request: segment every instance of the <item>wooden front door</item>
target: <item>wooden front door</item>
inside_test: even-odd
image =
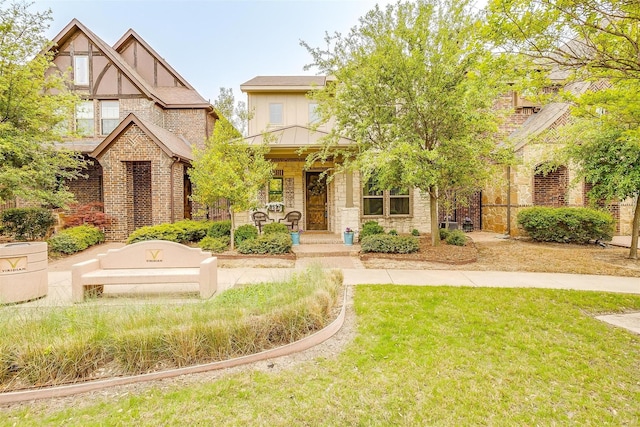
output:
[[[327,230],[327,187],[325,177],[321,177],[321,172],[306,172],[306,229],[309,230]]]

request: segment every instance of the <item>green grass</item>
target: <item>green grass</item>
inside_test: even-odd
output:
[[[640,296],[570,291],[518,289],[400,287],[390,286],[357,286],[355,294],[358,333],[356,339],[337,358],[321,359],[301,364],[284,371],[268,373],[249,370],[214,381],[187,386],[176,383],[162,388],[152,387],[142,394],[101,401],[92,401],[83,406],[56,411],[37,410],[37,405],[4,412],[2,425],[216,425],[234,426],[253,425],[556,425],[640,425],[640,337],[593,319],[595,314],[640,310]]]

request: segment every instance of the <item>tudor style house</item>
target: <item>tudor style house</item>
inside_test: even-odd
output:
[[[242,84],[241,89],[248,97],[247,107],[254,114],[248,125],[249,136],[245,139],[250,143],[261,143],[268,134],[270,151],[267,157],[275,164],[275,175],[259,196],[261,204],[265,205],[270,202],[284,202],[284,213],[268,212],[269,216],[276,221],[290,211],[298,211],[303,215],[299,224],[304,230],[340,233],[347,228],[358,230],[361,224],[369,220],[376,220],[388,230],[395,229],[399,232],[409,232],[413,229],[429,230],[429,212],[428,199],[421,196],[417,189],[400,189],[378,192],[372,191],[366,183],[362,183],[357,173],[338,174],[327,184],[322,174],[333,164],[315,164],[305,170],[305,156],[298,151],[302,148],[311,149],[329,131],[331,123],[321,125],[315,131],[310,128],[318,118],[316,114],[317,104],[306,96],[308,92],[323,87],[329,78],[324,76],[258,76]],[[342,139],[339,144],[353,144],[352,140]],[[246,215],[238,221],[250,222],[250,217]]]
[[[83,99],[76,107],[74,120],[70,123],[71,135],[64,143],[66,147],[82,153],[91,163],[86,173],[87,177],[67,183],[79,203],[102,202],[106,213],[113,217],[113,223],[107,230],[107,240],[123,240],[134,230],[142,226],[171,222],[191,217],[190,184],[186,173],[192,159],[191,145],[201,146],[211,133],[217,117],[212,106],[150,46],[134,30],[129,30],[111,47],[81,23],[74,19],[54,38],[54,66],[61,71],[70,71],[72,89]]]
[[[284,202],[284,213],[268,213],[272,220],[277,220],[290,211],[302,212],[301,228],[339,233],[347,227],[357,229],[367,220],[375,220],[387,230],[394,229],[402,233],[409,233],[414,228],[424,232],[430,230],[428,198],[422,197],[418,189],[399,189],[376,192],[355,173],[339,174],[327,185],[320,174],[332,164],[316,164],[305,170],[305,156],[300,154],[300,148],[313,149],[313,145],[329,131],[330,122],[313,131],[309,127],[317,120],[315,103],[306,96],[308,92],[324,86],[328,78],[321,76],[258,76],[241,85],[241,90],[247,94],[249,111],[254,112],[249,124],[249,136],[245,139],[250,143],[261,143],[267,134],[270,148],[269,158],[276,164],[275,176],[260,195],[260,200],[264,206],[269,202]],[[444,211],[439,212],[440,221],[448,220],[460,228],[466,220],[473,229],[515,235],[519,233],[516,220],[519,209],[531,206],[587,206],[588,185],[570,186],[574,172],[567,164],[546,175],[538,167],[545,162],[544,144],[532,143],[531,137],[556,128],[566,122],[570,113],[568,103],[553,103],[538,107],[512,91],[498,100],[497,108],[508,108],[511,112],[501,127],[506,141],[513,143],[518,163],[506,169],[502,178],[496,180],[497,184],[476,194],[469,206],[457,206],[447,219]],[[616,220],[616,231],[620,234],[630,234],[633,214],[633,200],[628,200],[613,204],[609,207]],[[598,89],[587,84],[579,84],[567,89],[578,92]],[[248,214],[237,220],[251,222]],[[350,144],[354,142],[345,138],[341,143]],[[558,88],[563,80],[557,79]]]

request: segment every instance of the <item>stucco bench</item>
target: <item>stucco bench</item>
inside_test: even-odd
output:
[[[198,248],[191,248],[181,244],[162,240],[152,240],[135,243],[118,249],[111,249],[93,259],[72,265],[72,298],[74,302],[83,302],[85,295],[85,288],[98,286],[109,285],[154,284],[175,284],[198,283],[201,298],[209,298],[217,291],[217,258],[211,256],[211,252],[205,252]]]

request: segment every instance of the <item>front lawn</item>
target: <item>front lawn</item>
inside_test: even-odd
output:
[[[640,425],[640,336],[593,319],[594,314],[640,310],[640,296],[558,290],[427,287],[359,286],[355,289],[357,337],[341,355],[304,363],[278,372],[263,372],[247,369],[214,381],[205,380],[185,386],[178,381],[150,386],[142,393],[111,399],[77,397],[68,405],[35,404],[4,412],[2,425],[239,425],[598,425]]]

